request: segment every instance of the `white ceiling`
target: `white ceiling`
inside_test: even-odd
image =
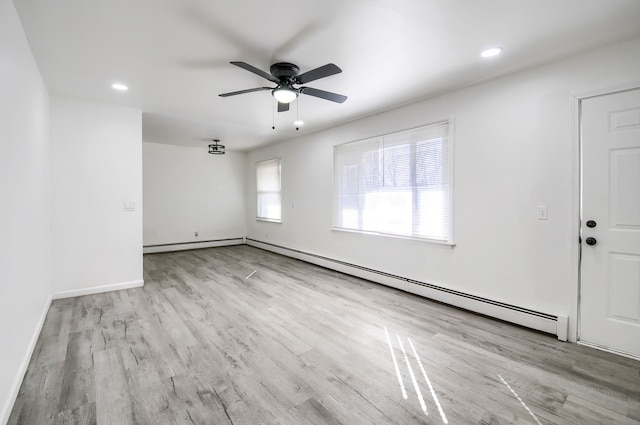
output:
[[[50,93],[87,100],[142,108],[144,141],[206,147],[206,138],[220,138],[229,150],[242,150],[312,132],[457,88],[603,45],[640,36],[640,0],[222,0],[14,0],[35,57]],[[273,99],[268,91],[223,98],[217,94],[273,84],[228,62],[241,60],[268,72],[270,64],[281,61],[296,63],[303,72],[333,62],[343,69],[342,73],[307,84],[312,87],[349,96],[343,105],[303,95],[286,112],[273,114]],[[486,60],[479,56],[480,51],[493,45],[505,48],[502,56]],[[110,87],[113,82],[123,82],[130,87],[126,93],[115,92]],[[297,133],[293,125],[297,114],[306,123]],[[271,129],[275,114],[275,130]]]

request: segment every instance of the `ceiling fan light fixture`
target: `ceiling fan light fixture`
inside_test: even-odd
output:
[[[296,91],[291,87],[284,86],[280,85],[273,90],[272,93],[273,96],[278,102],[287,104],[292,102],[296,99],[298,95]]]

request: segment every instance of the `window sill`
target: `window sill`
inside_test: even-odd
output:
[[[274,223],[282,224],[282,220],[271,219],[265,218],[256,217],[256,221],[258,221]]]
[[[454,242],[432,239],[417,237],[397,235],[392,234],[369,231],[365,231],[332,227],[331,229],[332,231],[348,233],[382,237],[388,238],[405,240],[417,242],[444,246],[448,246],[452,248],[456,245]]]

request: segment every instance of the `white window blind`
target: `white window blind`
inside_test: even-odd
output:
[[[257,218],[266,220],[281,221],[281,168],[280,159],[273,159],[256,163],[257,189]]]
[[[450,182],[451,168],[449,144],[449,121],[445,121],[385,136],[334,146],[334,228],[341,229],[429,239],[452,243],[450,220]]]

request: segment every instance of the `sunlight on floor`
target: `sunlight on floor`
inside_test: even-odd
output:
[[[387,340],[390,350],[395,369],[396,373],[399,383],[399,385],[401,389],[402,395],[405,400],[408,398],[406,391],[398,365],[396,359],[392,345],[389,336],[388,332],[386,327],[385,326],[385,331]]]
[[[443,422],[447,425],[448,421],[433,387],[429,378],[428,377],[417,352],[410,338],[407,337],[407,341],[408,340],[419,366],[424,378],[427,383],[430,390],[432,396],[440,414]]]
[[[541,423],[536,416],[529,408],[519,396],[511,387],[502,377],[501,375],[497,375],[503,383],[511,392],[527,411],[532,417],[536,422],[538,425],[542,425]]]
[[[410,338],[406,337],[411,348],[416,362],[429,389],[430,393],[439,412],[443,423],[449,423],[442,407],[431,382],[426,372],[418,354]],[[422,410],[428,416],[428,411],[420,387],[413,370],[412,366],[401,339],[400,335],[396,335],[399,346],[404,356],[409,374],[411,378],[417,396]],[[384,327],[386,337],[403,398],[406,400],[408,397],[396,358],[394,350],[387,328]]]

